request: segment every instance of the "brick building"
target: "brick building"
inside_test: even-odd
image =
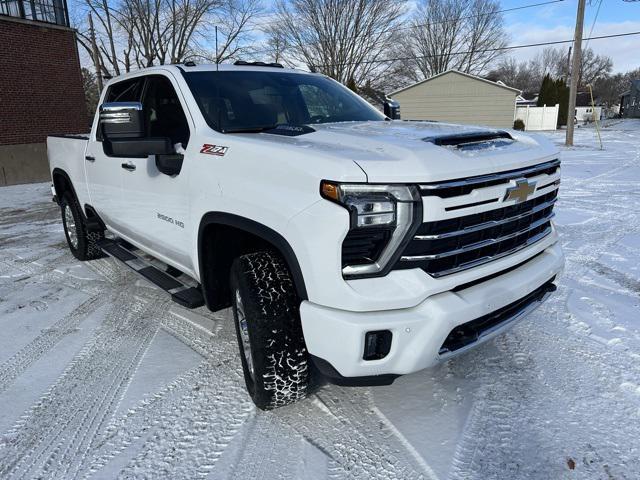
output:
[[[45,141],[47,135],[86,132],[88,123],[81,73],[74,30],[69,27],[67,8],[64,0],[0,0],[0,185],[45,181],[49,178]]]

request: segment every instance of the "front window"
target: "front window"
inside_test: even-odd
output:
[[[368,103],[339,83],[324,76],[286,72],[232,71],[209,72],[187,72],[185,76],[197,103],[210,127],[222,132],[257,131],[272,128],[281,124],[298,125],[355,121],[382,121],[386,118]]]

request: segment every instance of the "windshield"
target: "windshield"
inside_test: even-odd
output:
[[[209,126],[219,131],[225,132],[261,130],[284,124],[297,125],[353,121],[381,121],[386,118],[365,101],[337,82],[324,76],[284,72],[236,71],[186,72],[185,76],[197,103]]]

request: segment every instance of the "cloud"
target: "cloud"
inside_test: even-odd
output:
[[[640,67],[640,59],[637,47],[640,43],[640,34],[635,36],[621,37],[588,41],[588,47],[593,49],[597,54],[608,55],[614,60],[613,72],[623,72]],[[572,25],[559,25],[547,28],[541,26],[539,22],[533,23],[524,23],[520,22],[507,25],[506,29],[510,36],[512,44],[524,44],[557,41],[573,39],[574,31]],[[596,23],[592,36],[598,36],[640,31],[640,21],[625,21],[621,22]],[[532,47],[510,51],[510,54],[519,60],[528,60],[545,47]],[[568,51],[571,43],[557,45]],[[590,25],[586,25],[584,36],[589,34]],[[587,42],[583,42],[583,47]]]

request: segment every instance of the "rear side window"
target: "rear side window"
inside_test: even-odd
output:
[[[144,78],[141,77],[116,83],[110,86],[105,99],[106,102],[136,102],[140,101]]]

